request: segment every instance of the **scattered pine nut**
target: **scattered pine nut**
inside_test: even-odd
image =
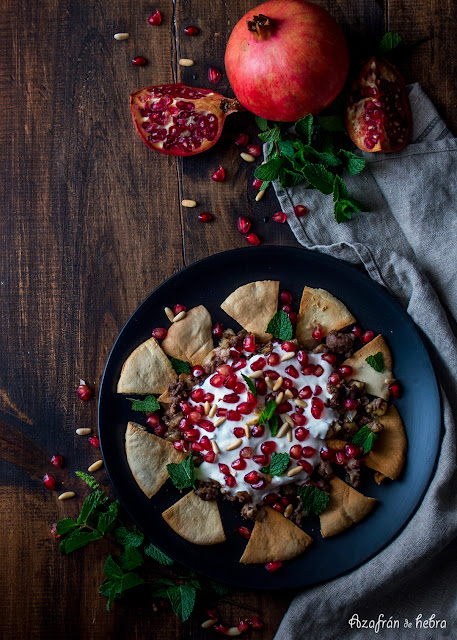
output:
[[[244,430],[247,438],[249,439],[250,437],[250,428],[249,424],[245,424],[244,426]]]
[[[197,206],[197,202],[193,200],[184,199],[181,204],[182,204],[183,207],[189,208],[193,208]]]
[[[251,379],[255,379],[260,378],[263,374],[262,370],[258,370],[260,371],[256,371],[249,374],[248,377]]]
[[[253,162],[255,161],[255,157],[253,155],[243,152],[241,154],[240,152],[240,157],[247,162]]]
[[[180,58],[178,64],[181,66],[186,67],[190,67],[194,65],[194,60],[190,59],[182,58],[181,60]]]
[[[220,426],[226,421],[226,417],[225,416],[221,416],[215,420],[214,425],[216,428]]]
[[[285,353],[281,358],[281,362],[283,362],[293,358],[295,356],[295,352],[287,352],[289,353]]]
[[[283,379],[281,375],[274,383],[272,390],[274,391],[278,391],[282,385],[283,383]]]
[[[296,475],[302,471],[303,469],[300,465],[289,470],[286,475],[288,476],[286,477],[292,477]]]
[[[217,404],[213,404],[208,415],[209,418],[213,418],[215,416],[217,409]]]
[[[265,378],[265,382],[270,390],[272,390],[274,385],[274,381],[269,378],[267,375]]]
[[[293,394],[291,390],[289,389],[288,388],[285,392],[285,396],[288,398],[293,398]]]
[[[220,450],[218,446],[216,441],[214,440],[212,440],[211,443],[213,451],[216,454],[220,453]]]
[[[287,433],[287,440],[290,442],[292,442],[293,437],[292,432],[290,429]]]
[[[280,392],[276,397],[275,400],[276,404],[280,404],[282,401],[284,397],[284,392]]]
[[[290,430],[290,427],[288,423],[286,421],[279,429],[276,437],[279,438],[281,438],[285,436],[288,430]]]
[[[120,41],[125,40],[129,38],[129,33],[118,33],[114,34],[114,39],[118,41]]]
[[[259,201],[264,197],[265,193],[265,189],[258,192],[255,198],[255,201]]]
[[[167,307],[165,307],[164,310],[165,313],[170,322],[173,322],[174,318],[174,314],[171,308]]]
[[[308,403],[302,400],[298,399],[297,399],[294,401],[297,406],[302,408],[306,408],[308,405]]]
[[[103,460],[99,459],[101,460],[98,460],[91,465],[89,466],[88,471],[90,472],[94,472],[100,469],[103,465]]]
[[[251,426],[258,424],[259,420],[260,414],[256,416],[255,416],[247,421],[246,425]]]
[[[179,313],[173,318],[172,323],[178,322],[178,321],[183,319],[187,314],[187,312],[183,310]]]
[[[284,512],[284,517],[289,518],[292,513],[293,509],[293,505],[292,504],[288,504]]]
[[[80,436],[83,436],[88,435],[91,433],[91,429],[89,428],[79,428],[77,429],[76,430],[76,434]]]
[[[233,637],[241,635],[242,632],[237,628],[239,627],[233,626],[235,627],[230,627],[227,631],[225,635]]]
[[[270,483],[272,479],[272,476],[269,474],[267,474],[266,477],[268,483]]]
[[[205,415],[208,416],[210,411],[211,407],[210,403],[207,401],[205,401],[204,408]]]
[[[241,438],[240,438],[233,441],[226,447],[226,451],[231,451],[236,449],[240,447],[243,442]]]
[[[209,628],[215,625],[217,621],[216,619],[208,619],[201,624],[201,627],[205,629],[208,628]]]
[[[295,426],[294,422],[288,414],[285,414],[283,415],[284,419],[291,428],[294,428]]]
[[[75,493],[71,491],[67,491],[59,495],[58,498],[60,500],[66,500],[75,497]]]

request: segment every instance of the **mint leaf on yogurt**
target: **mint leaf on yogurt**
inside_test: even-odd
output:
[[[270,465],[262,468],[261,471],[272,476],[278,476],[282,475],[286,471],[290,461],[290,456],[286,453],[277,453],[273,452],[270,463]]]
[[[268,324],[266,331],[267,333],[271,333],[274,337],[283,341],[291,340],[293,336],[293,327],[291,322],[286,312],[280,309],[273,317]]]
[[[249,389],[256,398],[257,396],[257,391],[254,383],[249,377],[244,374],[241,374],[247,385]]]

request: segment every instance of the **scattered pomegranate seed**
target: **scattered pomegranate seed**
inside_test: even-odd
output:
[[[258,395],[266,395],[267,391],[267,386],[264,380],[262,379],[256,379],[255,384]]]
[[[56,528],[56,524],[54,521],[51,526],[51,533],[52,537],[56,538],[56,539],[61,537],[61,535],[59,534],[57,534]]]
[[[225,171],[222,166],[219,166],[217,170],[215,170],[211,177],[213,181],[220,182],[224,180],[226,176]]]
[[[161,13],[157,10],[149,17],[148,22],[152,25],[157,26],[161,24],[162,18]]]
[[[347,460],[347,459],[346,455],[344,451],[336,451],[334,457],[336,464],[340,465],[344,464]]]
[[[248,484],[252,484],[258,482],[261,478],[260,474],[255,470],[253,470],[244,476],[244,481],[248,483]]]
[[[241,458],[237,458],[231,463],[231,467],[236,470],[242,470],[246,468],[246,463],[245,459]]]
[[[218,619],[218,615],[219,615],[216,609],[207,609],[206,612],[209,617],[210,618],[216,620]]]
[[[186,453],[188,450],[188,445],[182,440],[178,441],[173,442],[173,444],[174,448],[178,450]],[[206,462],[206,455],[204,458]]]
[[[204,212],[198,215],[198,220],[204,223],[208,223],[212,221],[213,220],[213,216],[209,213],[208,212]]]
[[[341,380],[340,375],[337,373],[335,372],[331,374],[328,379],[329,384],[333,385],[337,385]]]
[[[217,624],[213,626],[213,629],[218,633],[222,635],[227,635],[229,630],[230,629],[226,626],[221,624]]]
[[[319,377],[323,374],[324,370],[322,366],[320,365],[316,365],[314,369],[314,375],[317,377]]]
[[[204,376],[204,368],[199,365],[195,365],[197,366],[192,367],[192,375],[197,378],[202,376],[203,374]],[[199,402],[203,401],[205,393],[206,392],[202,389],[198,389],[194,391],[203,392],[198,394],[202,397],[199,397],[201,398],[194,401]]]
[[[320,324],[316,324],[312,333],[312,338],[317,341],[321,341],[323,339],[324,335],[323,329],[321,325]]]
[[[282,224],[286,222],[287,218],[286,214],[283,212],[276,212],[272,217],[273,221]]]
[[[220,472],[224,475],[230,475],[230,471],[228,466],[225,464],[219,463],[218,467]]]
[[[227,486],[231,488],[235,487],[237,484],[235,477],[231,475],[226,475],[224,478],[226,486]]]
[[[249,539],[251,535],[251,530],[248,528],[244,526],[238,526],[235,530],[236,532],[242,536],[247,539]]]
[[[288,312],[288,316],[291,323],[291,324],[295,324],[297,321],[298,317],[297,313],[291,310],[292,311]]]
[[[398,383],[394,383],[389,386],[389,391],[392,396],[392,397],[397,399],[401,397],[401,388],[399,384]]]
[[[361,339],[364,345],[365,344],[366,344],[373,340],[374,336],[374,332],[372,331],[367,331],[362,335]]]
[[[144,66],[147,62],[146,58],[145,58],[142,56],[138,56],[133,59],[132,60],[132,64],[135,66]]]
[[[274,441],[266,441],[261,445],[261,449],[264,454],[269,455],[276,451],[277,445],[278,444]]]
[[[331,461],[333,457],[331,451],[327,446],[323,446],[320,450],[320,456],[322,460],[327,461]]]
[[[55,478],[51,475],[46,473],[43,477],[43,482],[45,486],[48,490],[55,490],[56,486],[56,482]]]
[[[209,67],[208,72],[208,81],[212,84],[216,84],[220,81],[221,77],[221,71],[218,69],[214,67]]]
[[[334,364],[337,358],[338,357],[334,354],[328,353],[324,353],[321,357],[322,360],[324,360],[330,364]]]
[[[252,353],[255,351],[256,346],[255,341],[255,337],[251,334],[249,334],[244,338],[243,343],[243,350],[247,352]]]
[[[363,333],[361,328],[357,325],[356,325],[351,330],[352,332],[357,338],[361,339]]]
[[[251,155],[255,157],[259,157],[261,155],[262,151],[260,146],[258,145],[250,145],[246,147],[246,152]]]
[[[209,451],[208,453],[204,455],[204,461],[210,463],[214,463],[216,458],[216,454],[212,451]]]
[[[321,386],[317,385],[316,386],[314,390],[313,395],[316,396],[320,395],[322,393],[322,389]]]
[[[60,455],[56,454],[51,457],[51,462],[54,466],[58,468],[62,468],[63,464],[63,457]]]
[[[88,438],[89,443],[95,448],[100,448],[100,442],[98,437],[96,436],[92,436]]]
[[[260,189],[263,184],[263,181],[260,180],[256,178],[254,178],[252,185],[253,188],[257,190],[261,190]]]
[[[185,28],[184,29],[184,33],[189,36],[194,36],[198,34],[198,28],[194,26],[189,26]]]
[[[351,366],[347,365],[341,365],[343,366],[339,367],[338,372],[342,377],[348,377],[353,374],[352,373],[353,371]]]
[[[220,322],[215,322],[212,328],[212,335],[217,338],[221,338],[223,333],[223,324]]]
[[[238,623],[237,628],[240,632],[243,632],[247,630],[248,629],[248,625],[247,621],[243,620],[242,620]]]
[[[241,133],[235,141],[234,144],[240,147],[244,147],[248,144],[249,140],[249,136],[245,133]]]
[[[154,434],[158,437],[163,437],[167,429],[166,425],[164,424],[159,424],[158,426],[154,428]]]
[[[254,629],[259,629],[263,627],[263,623],[258,617],[254,616],[249,619],[246,620],[249,625]]]
[[[267,485],[267,482],[265,478],[261,478],[258,482],[252,484],[251,487],[256,490],[260,490],[264,489]]]
[[[299,363],[303,366],[305,366],[308,362],[308,355],[305,351],[301,350],[297,352],[297,359]]]
[[[306,460],[300,460],[298,464],[304,469],[304,471],[310,475],[312,474],[314,469],[312,465]]]
[[[312,458],[316,453],[316,449],[310,446],[304,446],[302,452],[302,456],[305,458]]]
[[[281,345],[281,350],[282,350],[286,352],[296,352],[297,348],[297,346],[294,342],[290,341],[284,341]]]
[[[265,565],[266,570],[271,573],[276,571],[282,566],[282,562],[281,561],[277,561],[275,562],[270,562]]]
[[[92,395],[92,391],[86,384],[84,380],[80,380],[79,386],[78,386],[77,390],[77,394],[80,399],[86,401],[90,399]]]
[[[241,215],[238,217],[237,224],[237,228],[240,233],[246,234],[249,230],[251,226],[251,221],[245,216]]]
[[[185,306],[181,304],[176,304],[173,309],[174,314],[175,316],[182,312],[187,310],[186,306]]]
[[[194,442],[191,443],[191,450],[201,452],[205,450],[204,449],[203,445],[199,442],[194,441]]]
[[[261,357],[256,360],[250,364],[250,367],[252,371],[257,371],[262,369],[266,366],[266,362],[265,358]]]
[[[251,447],[243,447],[240,451],[240,456],[245,459],[249,459],[252,458],[253,451]]]
[[[249,244],[253,246],[256,246],[260,244],[260,240],[256,233],[250,232],[245,237]]]
[[[304,387],[299,391],[299,398],[303,400],[306,400],[312,397],[312,391],[310,386],[308,385]]]
[[[307,213],[308,213],[308,209],[306,206],[302,205],[296,205],[294,208],[295,215],[299,218],[303,216]]]
[[[265,433],[265,429],[264,425],[257,425],[251,428],[251,436],[254,437],[263,437],[264,433]]]
[[[321,399],[315,397],[312,399],[311,408],[311,412],[312,416],[316,419],[320,419],[322,415],[324,409],[324,405]]]
[[[152,330],[152,335],[155,339],[160,340],[164,339],[167,335],[168,331],[164,328],[156,328]]]
[[[272,508],[281,513],[283,513],[285,510],[285,506],[281,503],[283,502],[277,502],[272,505]]]
[[[291,418],[295,425],[301,427],[305,426],[307,422],[307,417],[297,412],[298,411],[291,414]],[[301,439],[296,436],[299,441]]]
[[[345,398],[344,405],[345,409],[349,411],[354,411],[356,410],[358,405],[356,400],[351,398],[347,398],[346,400]]]
[[[302,373],[307,376],[313,375],[315,371],[316,366],[313,364],[308,364],[307,366],[303,367],[302,368]]]
[[[299,460],[302,454],[302,449],[301,445],[293,445],[290,449],[289,453],[291,458]]]
[[[359,455],[360,451],[359,447],[353,443],[349,443],[345,445],[345,453],[348,458],[355,458]]]
[[[283,304],[291,305],[293,300],[293,297],[291,292],[287,290],[283,290],[280,294],[280,299]]]

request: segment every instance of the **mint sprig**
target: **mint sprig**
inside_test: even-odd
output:
[[[291,322],[286,312],[280,309],[272,318],[269,322],[267,327],[266,332],[273,334],[273,337],[279,339],[283,341],[291,340],[293,336],[293,327]]]
[[[379,52],[382,56],[389,52],[398,47],[402,43],[402,39],[400,35],[397,31],[386,32],[382,38],[379,45]]]
[[[271,476],[280,476],[284,474],[289,464],[290,460],[289,454],[285,453],[279,453],[273,452],[270,463],[268,466],[261,468],[262,472],[270,475]]]
[[[134,411],[148,412],[152,412],[156,411],[160,409],[160,405],[157,399],[154,395],[147,395],[143,400],[128,398],[132,403],[131,409]]]
[[[253,381],[249,377],[244,374],[241,374],[246,383],[247,386],[254,396],[255,397],[257,397],[257,390]]]
[[[182,373],[190,373],[191,371],[191,367],[190,363],[176,358],[171,358],[170,361],[171,365],[175,372],[179,374]]]
[[[266,425],[273,415],[277,406],[275,401],[272,397],[267,403],[264,408],[259,417],[259,425]]]
[[[297,491],[305,511],[310,515],[319,515],[326,507],[329,501],[329,496],[320,488],[312,484],[309,484],[304,487],[298,487]]]
[[[365,359],[368,364],[376,371],[382,373],[384,369],[384,363],[383,354],[380,352],[377,353],[369,356]]]
[[[193,457],[189,456],[180,463],[171,463],[167,465],[167,469],[169,476],[176,488],[182,489],[195,487],[196,478],[195,473]]]
[[[363,453],[366,454],[371,450],[377,439],[379,434],[373,432],[366,424],[356,433],[352,440],[353,443],[357,445],[363,449]]]

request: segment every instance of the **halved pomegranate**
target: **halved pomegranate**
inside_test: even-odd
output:
[[[384,60],[371,57],[365,62],[352,86],[346,111],[346,127],[351,138],[359,149],[369,152],[392,152],[399,151],[407,144],[411,128],[411,112],[403,78],[394,66]]]
[[[237,99],[229,99],[211,90],[191,87],[179,83],[167,85],[146,87],[132,93],[130,97],[130,105],[135,126],[142,139],[148,147],[164,154],[178,156],[188,156],[203,152],[213,146],[220,137],[226,116],[242,109]]]

